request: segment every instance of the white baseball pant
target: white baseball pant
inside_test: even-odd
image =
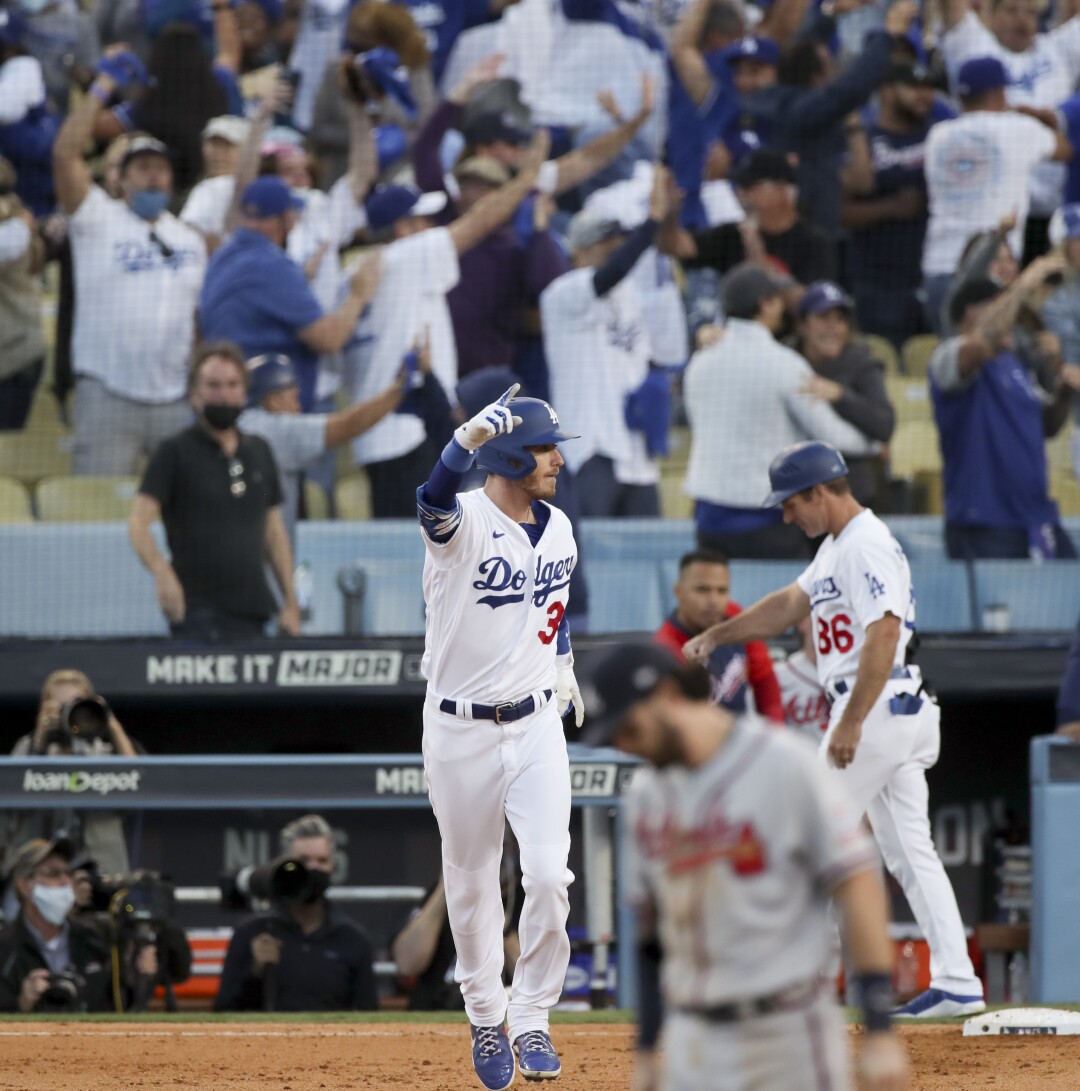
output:
[[[906,716],[891,713],[889,699],[898,694],[914,692],[918,680],[897,679],[888,681],[863,724],[861,737],[852,763],[845,770],[832,770],[861,812],[866,814],[888,871],[898,880],[930,950],[931,987],[962,995],[981,995],[983,991],[968,954],[965,932],[953,888],[933,844],[929,822],[926,771],[936,763],[940,748],[940,708],[924,696],[919,710]],[[827,759],[828,744],[850,695],[841,695],[832,706],[829,727],[821,743],[820,755]]]
[[[530,716],[503,726],[489,720],[465,720],[443,712],[430,694],[424,706],[423,754],[430,799],[441,833],[444,887],[457,956],[457,977],[471,1024],[496,1027],[506,1018],[511,1042],[524,1032],[548,1029],[548,1013],[560,997],[571,952],[566,926],[569,909],[568,888],[574,877],[568,868],[570,802],[571,798],[569,765],[563,728],[553,698]],[[506,819],[518,840],[524,897],[518,929],[521,953],[514,973],[509,1004],[502,982],[504,912],[499,882]]]

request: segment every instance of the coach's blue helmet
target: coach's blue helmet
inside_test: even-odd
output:
[[[771,491],[761,506],[768,508],[778,507],[786,500],[797,493],[812,487],[847,475],[848,468],[842,455],[837,449],[826,443],[818,441],[806,441],[786,447],[774,459],[769,468]]]
[[[555,409],[546,401],[530,397],[514,397],[505,406],[513,415],[521,418],[521,423],[515,425],[512,432],[499,435],[484,443],[478,450],[476,463],[479,468],[493,474],[513,480],[518,480],[528,476],[537,466],[535,457],[528,447],[555,444],[581,436],[562,431]]]

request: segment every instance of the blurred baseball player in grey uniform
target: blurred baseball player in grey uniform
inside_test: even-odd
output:
[[[583,740],[594,745],[612,744],[651,763],[638,774],[624,803],[626,889],[639,912],[640,1017],[634,1089],[644,1091],[846,1091],[849,1087],[846,1031],[826,977],[831,955],[830,895],[839,907],[867,1028],[859,1058],[863,1086],[874,1091],[899,1091],[906,1086],[907,1059],[890,1029],[891,963],[884,891],[877,874],[876,854],[856,811],[805,743],[752,714],[736,716],[711,702],[708,676],[701,667],[684,665],[666,649],[644,642],[611,647],[594,665],[582,687],[589,718]],[[664,1064],[656,1056],[661,1018],[663,1022]]]
[[[931,952],[931,987],[895,1013],[920,1019],[974,1014],[985,1009],[981,981],[975,976],[955,895],[930,835],[926,770],[936,763],[940,747],[940,708],[925,692],[919,668],[909,662],[908,649],[916,630],[916,604],[907,557],[884,523],[852,497],[842,454],[827,443],[806,442],[785,447],[768,468],[772,488],[764,506],[781,507],[785,523],[797,525],[809,539],[828,535],[807,569],[791,584],[764,597],[736,617],[706,630],[683,647],[688,662],[702,662],[717,644],[774,637],[809,615],[813,623],[818,678],[830,701],[830,719],[819,750],[861,814],[865,813],[889,870],[899,882]]]

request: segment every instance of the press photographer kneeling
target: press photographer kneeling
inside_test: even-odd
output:
[[[214,1010],[319,1011],[376,1009],[377,999],[370,941],[360,927],[339,912],[325,897],[333,870],[333,832],[323,817],[309,814],[287,825],[280,834],[282,856],[249,875],[238,876],[239,895],[269,899],[273,911],[256,917],[235,930],[228,948]]]

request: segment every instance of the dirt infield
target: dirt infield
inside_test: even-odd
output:
[[[415,1088],[427,1091],[478,1091],[468,1063],[467,1032],[463,1025],[380,1023],[365,1024],[113,1023],[0,1023],[0,1091],[102,1091],[106,1089],[179,1089],[183,1091],[346,1091],[350,1089]],[[912,1056],[914,1091],[1062,1091],[1080,1088],[1080,1038],[962,1038],[960,1026],[924,1026],[900,1030]],[[632,1027],[618,1024],[562,1024],[553,1030],[564,1061],[564,1074],[557,1085],[562,1091],[627,1091],[632,1053]],[[517,1081],[519,1091],[530,1085]]]

